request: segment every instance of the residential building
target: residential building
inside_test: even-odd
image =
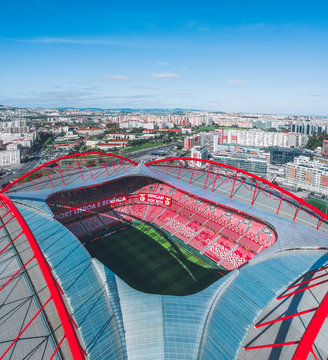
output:
[[[285,172],[285,176],[288,184],[315,192],[327,195],[328,193],[328,166],[321,162],[315,160],[311,161],[308,157],[301,156],[295,158],[294,162],[286,164]]]

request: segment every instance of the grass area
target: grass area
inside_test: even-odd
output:
[[[122,153],[128,153],[132,152],[149,148],[159,146],[164,145],[164,142],[160,141],[154,141],[156,142],[152,142],[140,145],[127,148],[124,149]]]
[[[135,223],[132,225],[138,229],[151,237],[168,251],[173,255],[171,256],[176,256],[177,252],[176,247],[178,247],[180,252],[190,261],[196,264],[205,268],[212,269],[212,267],[201,259],[190,253],[182,247],[166,238],[166,237],[159,232],[152,228],[152,227],[145,223]]]
[[[313,198],[307,198],[306,200],[307,202],[321,211],[326,214],[328,213],[328,206],[326,201],[321,200]]]
[[[171,241],[154,229],[149,226],[142,223],[139,224],[135,223],[134,226],[125,224],[115,228],[107,229],[108,233],[101,236],[95,236],[96,240],[89,239],[89,240],[84,239],[86,248],[92,256],[96,258],[109,268],[118,276],[129,285],[139,291],[156,294],[177,295],[183,296],[195,293],[207,287],[222,277],[217,270],[211,268],[199,259],[186,251],[179,245]]]

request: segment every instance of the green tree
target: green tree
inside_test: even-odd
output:
[[[323,142],[323,140],[328,139],[328,134],[327,136],[326,132],[322,132],[318,134],[314,132],[313,134],[309,136],[308,141],[306,147],[311,150],[313,150],[317,148],[318,146],[322,146]]]

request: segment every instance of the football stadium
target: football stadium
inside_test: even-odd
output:
[[[136,360],[283,359],[326,359],[328,355],[327,330],[328,296],[326,291],[328,283],[328,216],[321,211],[280,187],[246,171],[208,160],[188,158],[170,158],[141,163],[112,154],[94,152],[69,155],[49,162],[29,172],[6,186],[0,193],[0,322],[0,359],[132,359]]]

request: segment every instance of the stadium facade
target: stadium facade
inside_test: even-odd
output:
[[[301,199],[257,176],[230,166],[210,161],[185,158],[166,159],[140,164],[113,154],[86,153],[67,156],[50,162],[28,173],[4,188],[0,196],[0,272],[1,323],[0,332],[0,359],[228,359],[318,359],[327,357],[328,347],[325,337],[327,329],[327,247],[328,217]],[[92,257],[88,246],[98,243],[99,234],[135,221],[146,223],[161,231],[186,251],[206,263],[219,274],[218,279],[199,291],[192,291],[185,296],[141,290],[127,284],[99,259]],[[172,283],[180,279],[171,278]]]

